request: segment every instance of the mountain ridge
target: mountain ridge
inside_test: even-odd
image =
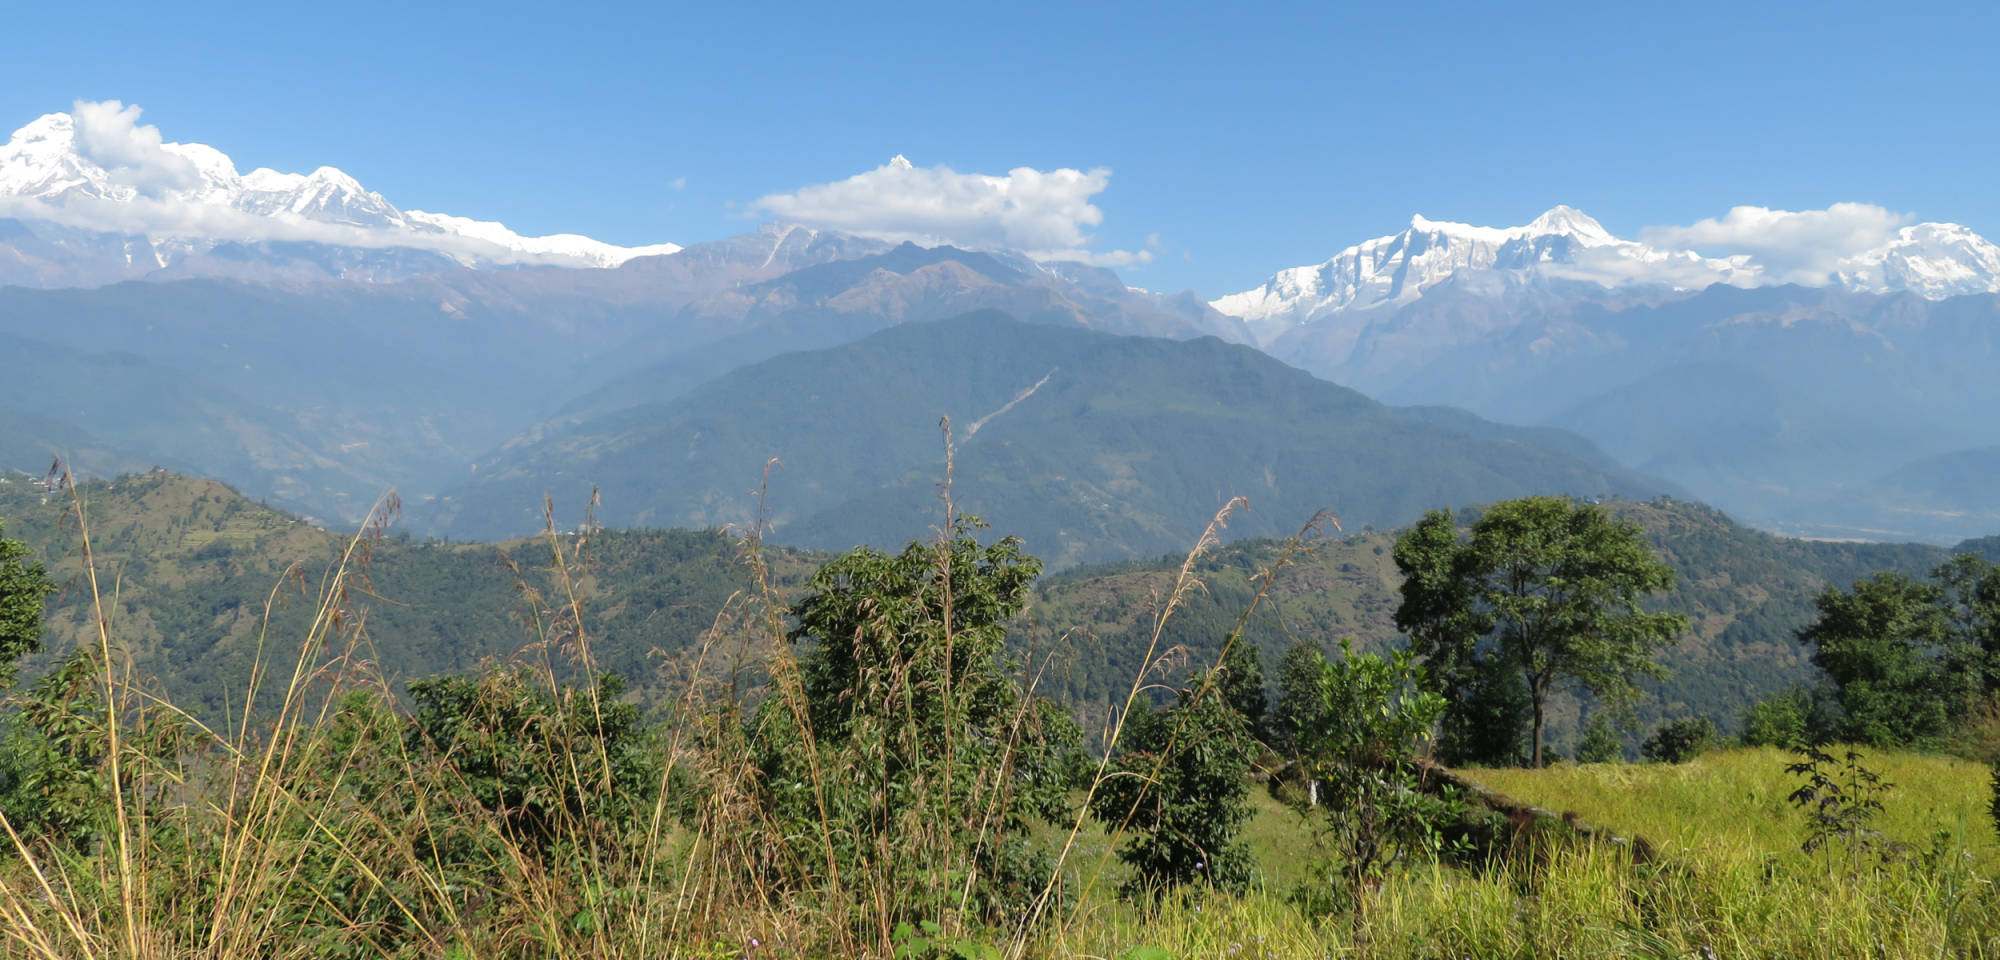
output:
[[[1522,226],[1495,228],[1415,217],[1404,230],[1348,246],[1324,262],[1278,271],[1259,286],[1210,301],[1218,311],[1243,318],[1265,346],[1299,326],[1367,322],[1365,311],[1407,305],[1443,283],[1468,274],[1490,274],[1498,285],[1591,291],[1650,286],[1691,293],[1715,284],[1762,286],[1772,282],[1765,269],[1745,254],[1712,259],[1693,250],[1664,248],[1616,237],[1590,216],[1560,204]],[[2000,247],[1958,224],[1927,222],[1902,227],[1885,244],[1841,260],[1823,279],[1828,286],[1866,293],[1912,292],[1931,301],[1964,294],[2000,292]]]

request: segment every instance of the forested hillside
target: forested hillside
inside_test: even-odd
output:
[[[345,555],[365,586],[346,597],[344,615],[354,627],[360,655],[374,660],[390,680],[472,669],[483,660],[514,657],[548,635],[567,598],[548,537],[493,544],[426,542],[399,535],[358,538],[325,530],[253,502],[220,483],[160,471],[80,486],[112,639],[133,654],[140,674],[182,703],[217,710],[241,695],[260,647],[287,673],[312,621],[321,581]],[[600,667],[621,674],[643,695],[654,695],[671,665],[653,652],[682,653],[711,625],[733,594],[754,586],[735,539],[715,531],[640,530],[557,536],[585,612],[585,635]],[[0,515],[7,536],[29,543],[44,559],[61,591],[51,605],[46,663],[81,640],[94,640],[80,536],[67,492],[47,493],[17,474],[0,485]],[[789,590],[802,580],[812,558],[775,547],[767,552],[777,587]],[[554,651],[548,660],[567,664],[569,653]],[[727,665],[726,650],[710,668]]]
[[[371,656],[392,679],[467,669],[485,659],[515,656],[541,638],[566,596],[546,536],[494,544],[427,542],[400,535],[355,540],[249,501],[219,483],[158,472],[81,486],[113,635],[168,692],[215,710],[239,692],[256,654],[267,602],[273,614],[264,642],[272,657],[289,658],[306,630],[320,579],[352,545],[368,586],[347,601]],[[1922,575],[1948,555],[1936,547],[1801,541],[1748,530],[1709,507],[1665,498],[1612,504],[1615,513],[1636,520],[1678,575],[1679,586],[1662,604],[1691,618],[1691,633],[1663,659],[1675,673],[1638,704],[1641,729],[1666,719],[1705,715],[1728,729],[1753,698],[1813,677],[1807,653],[1794,634],[1811,620],[1817,591],[1887,569]],[[559,535],[584,614],[583,626],[594,657],[648,699],[677,684],[679,663],[736,594],[754,586],[736,537],[722,532],[649,529]],[[1042,673],[1041,692],[1078,706],[1088,722],[1142,674],[1152,622],[1183,560],[1173,553],[1154,560],[1072,569],[1043,578],[1014,636],[1018,654]],[[1343,636],[1376,650],[1402,645],[1393,624],[1398,584],[1391,532],[1364,529],[1308,540],[1273,582],[1246,629],[1269,667],[1298,638],[1333,648]],[[1154,679],[1176,683],[1190,669],[1207,666],[1259,587],[1256,579],[1286,548],[1280,539],[1230,543],[1199,559],[1193,572],[1202,585],[1166,625]],[[51,655],[90,635],[88,587],[67,494],[47,493],[17,474],[0,486],[5,535],[29,542],[47,559],[63,591],[53,606]],[[825,555],[770,547],[774,589],[788,599]],[[1581,707],[1567,698],[1554,711],[1555,744],[1566,750]],[[714,653],[706,669],[725,669],[738,652]]]

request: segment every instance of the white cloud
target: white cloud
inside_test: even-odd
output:
[[[1663,284],[1680,289],[1701,289],[1717,282],[1749,288],[1768,282],[1760,269],[1744,257],[1706,258],[1687,253],[1640,257],[1621,255],[1617,249],[1599,248],[1578,251],[1570,263],[1552,262],[1540,265],[1541,272],[1548,276],[1590,282],[1613,288],[1636,284]]]
[[[682,176],[669,181],[667,185],[670,190],[677,191],[681,191],[686,188],[688,181],[688,177]]]
[[[142,110],[136,105],[128,106],[117,100],[97,102],[78,100],[73,103],[75,143],[79,155],[103,168],[114,182],[132,187],[144,196],[158,196],[166,191],[194,187],[200,182],[200,173],[191,161],[164,148],[162,136],[156,126],[138,123]]]
[[[765,195],[752,204],[752,210],[788,221],[897,242],[944,243],[973,248],[1017,250],[1041,260],[1075,260],[1109,267],[1151,261],[1153,251],[1093,251],[1087,230],[1102,223],[1102,212],[1090,199],[1107,188],[1112,171],[1102,168],[1085,171],[1069,168],[1044,171],[1019,166],[1003,176],[959,173],[946,166],[918,167],[900,155],[880,167],[836,182],[805,187],[792,193]]]
[[[1657,247],[1691,249],[1710,255],[1746,255],[1768,281],[1824,285],[1841,260],[1879,248],[1894,239],[1898,229],[1915,218],[1867,203],[1836,203],[1823,210],[1787,211],[1755,206],[1737,206],[1720,218],[1709,218],[1685,227],[1652,227],[1641,231],[1642,240]]]

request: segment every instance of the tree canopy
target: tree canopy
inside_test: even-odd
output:
[[[11,684],[21,658],[40,650],[45,599],[54,590],[41,563],[33,559],[27,547],[20,542],[0,537],[0,686]]]
[[[1635,696],[1634,678],[1664,674],[1654,657],[1688,627],[1684,615],[1643,610],[1641,599],[1673,587],[1673,570],[1652,553],[1637,525],[1617,520],[1599,506],[1559,497],[1531,497],[1493,505],[1462,536],[1449,513],[1434,510],[1398,540],[1394,557],[1405,578],[1395,622],[1412,638],[1412,649],[1426,660],[1433,687],[1445,696],[1459,717],[1491,711],[1507,695],[1512,677],[1526,690],[1531,716],[1530,763],[1542,766],[1546,699],[1558,683],[1571,680],[1601,699],[1619,703]]]
[[[1829,586],[1817,598],[1818,619],[1798,633],[1801,641],[1813,649],[1812,658],[1833,685],[1841,716],[1835,733],[1849,740],[1881,746],[1934,744],[1951,731],[1954,715],[1969,715],[1963,708],[2000,693],[2000,567],[1971,554],[1958,554],[1933,570],[1927,581],[1896,572],[1883,572],[1857,581],[1847,590]]]

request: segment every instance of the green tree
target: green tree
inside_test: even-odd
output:
[[[18,541],[0,537],[0,687],[10,686],[17,674],[20,659],[40,650],[46,597],[55,590],[42,564],[33,558],[25,545]]]
[[[1687,762],[1714,746],[1718,740],[1718,733],[1711,721],[1704,717],[1680,719],[1660,724],[1653,733],[1641,746],[1641,753],[1646,758],[1657,762],[1677,764]]]
[[[1604,701],[1625,702],[1635,695],[1634,678],[1665,675],[1653,658],[1687,628],[1685,616],[1641,610],[1641,598],[1673,587],[1673,570],[1651,553],[1637,525],[1616,520],[1600,507],[1557,497],[1532,497],[1496,504],[1471,525],[1469,537],[1461,537],[1448,513],[1433,511],[1397,541],[1395,557],[1405,579],[1396,622],[1412,639],[1412,647],[1438,675],[1432,684],[1463,712],[1484,673],[1496,659],[1525,686],[1531,720],[1531,765],[1542,766],[1546,699],[1558,683],[1571,680]]]
[[[471,674],[442,675],[411,682],[412,717],[405,738],[408,755],[442,759],[447,773],[447,793],[505,824],[509,835],[529,850],[544,851],[557,842],[588,835],[592,828],[614,823],[647,805],[657,784],[656,765],[641,748],[643,728],[637,706],[619,701],[624,684],[616,675],[601,675],[591,687],[550,686],[527,668],[507,667]],[[346,705],[351,712],[359,709],[359,701]]]
[[[1336,860],[1315,870],[1319,882],[1299,890],[1301,900],[1314,909],[1345,907],[1362,910],[1364,891],[1378,885],[1385,871],[1401,860],[1436,853],[1442,843],[1436,827],[1451,810],[1448,804],[1422,790],[1420,762],[1426,755],[1447,704],[1443,696],[1420,686],[1421,672],[1409,650],[1385,658],[1377,654],[1355,655],[1345,639],[1338,660],[1313,652],[1319,673],[1309,701],[1296,694],[1291,710],[1302,718],[1298,738],[1301,759],[1296,774],[1317,783],[1317,805],[1305,812],[1320,816]]]
[[[1299,760],[1302,734],[1317,721],[1321,697],[1319,688],[1325,656],[1317,643],[1300,638],[1288,648],[1280,659],[1276,681],[1277,700],[1269,722],[1274,747],[1289,761]]]
[[[1828,588],[1817,597],[1818,619],[1799,633],[1801,641],[1815,648],[1811,658],[1833,682],[1843,717],[1841,734],[1848,739],[1880,746],[1932,743],[1949,729],[1955,681],[1936,652],[1945,646],[1952,633],[1943,590],[1936,584],[1920,582],[1900,573],[1881,573],[1855,583],[1850,591]]]
[[[1603,712],[1594,712],[1590,720],[1585,726],[1575,752],[1574,760],[1581,764],[1618,762],[1623,757],[1623,739],[1611,717]]]
[[[1748,707],[1741,718],[1739,740],[1745,746],[1775,746],[1789,749],[1814,741],[1820,733],[1815,722],[1815,706],[1811,691],[1801,685],[1764,696]]]
[[[1960,695],[1970,699],[2000,696],[2000,564],[1991,563],[1972,553],[1958,553],[1931,573],[1940,590],[1938,597],[1947,624],[1948,638],[1944,649],[1945,669],[1953,679]]]
[[[1244,720],[1249,736],[1260,743],[1270,738],[1267,728],[1268,699],[1261,653],[1256,644],[1243,638],[1239,631],[1231,631],[1225,638],[1226,650],[1220,684],[1224,699]]]
[[[1070,717],[1025,693],[1006,662],[1006,624],[1021,612],[1041,564],[1010,537],[985,546],[975,540],[976,518],[958,517],[938,543],[912,543],[898,555],[860,547],[821,566],[792,610],[797,624],[787,638],[801,648],[794,687],[777,668],[773,691],[753,717],[753,757],[760,771],[758,786],[780,858],[807,871],[795,880],[817,883],[835,876],[873,901],[893,890],[899,918],[915,922],[966,902],[987,921],[1011,920],[1048,877],[1048,865],[1027,837],[1033,819],[1055,820],[1068,809],[1067,761],[1079,747],[1080,731]]]
[[[1230,892],[1243,892],[1254,878],[1254,856],[1247,842],[1237,835],[1252,813],[1246,799],[1253,746],[1245,720],[1223,695],[1213,674],[1206,683],[1194,682],[1179,692],[1177,704],[1160,711],[1134,711],[1127,722],[1116,757],[1091,801],[1091,812],[1110,832],[1129,831],[1117,854],[1134,869],[1131,889],[1160,896],[1180,886],[1202,885]]]

